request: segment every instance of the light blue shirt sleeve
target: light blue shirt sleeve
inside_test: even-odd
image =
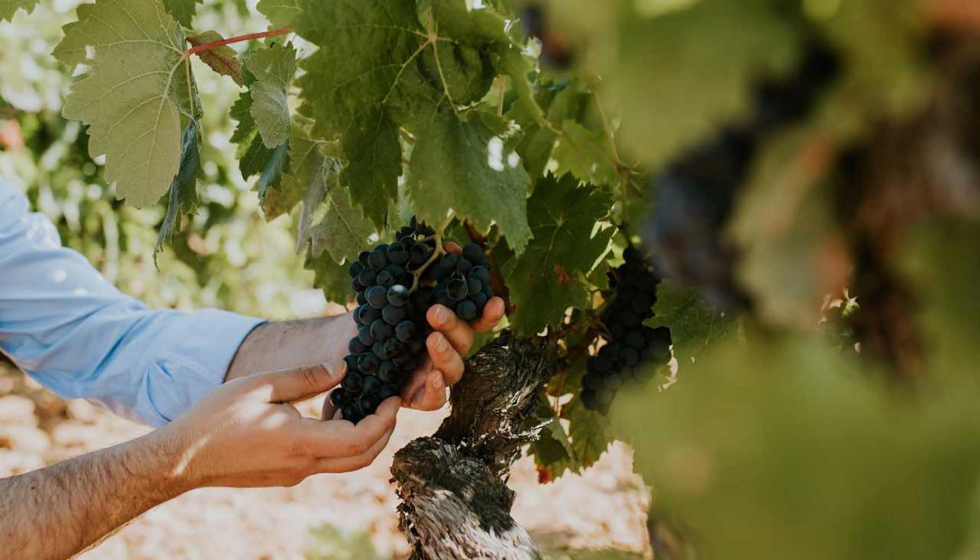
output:
[[[18,189],[0,180],[0,350],[40,383],[64,398],[84,398],[102,405],[120,415],[158,427],[174,419],[223,382],[226,370],[242,340],[261,320],[217,310],[203,310],[191,313],[171,310],[151,310],[143,303],[120,292],[100,275],[80,253],[62,247],[56,228],[45,216],[28,212],[28,201]]]

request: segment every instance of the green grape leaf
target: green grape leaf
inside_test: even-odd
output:
[[[203,62],[220,75],[231,77],[237,85],[244,86],[244,80],[242,74],[242,69],[235,50],[225,45],[196,53]],[[187,37],[188,43],[195,47],[223,40],[222,36],[214,31],[207,31],[199,34]]]
[[[0,0],[0,21],[11,21],[18,9],[23,9],[26,13],[30,14],[36,6],[39,0]]]
[[[527,190],[530,179],[510,145],[512,138],[506,121],[494,115],[474,111],[459,116],[443,109],[415,128],[418,138],[408,170],[409,195],[420,218],[434,224],[442,223],[451,209],[458,218],[471,220],[478,229],[485,231],[495,222],[510,246],[518,254],[522,253],[531,237],[527,214]]]
[[[611,198],[590,186],[580,187],[574,178],[569,177],[559,180],[550,175],[540,181],[528,203],[528,220],[534,236],[521,257],[501,266],[516,312],[510,317],[511,327],[520,334],[536,334],[546,327],[560,324],[568,307],[584,307],[588,300],[588,292],[582,278],[590,272],[598,260],[606,253],[614,228],[598,229],[597,223],[607,217],[612,203]]]
[[[288,98],[289,85],[296,70],[296,51],[292,46],[277,43],[269,47],[252,52],[246,62],[246,67],[255,79],[249,86],[252,101],[250,112],[265,146],[271,149],[283,143],[289,138],[291,126]]]
[[[203,0],[163,0],[163,2],[169,12],[183,27],[188,28],[192,27],[191,23],[193,18],[196,13],[197,5],[203,3]]]
[[[258,11],[267,17],[271,23],[273,27],[280,28],[292,27],[295,19],[301,12],[298,0],[260,0],[257,5]]]
[[[574,398],[562,408],[561,417],[569,421],[568,435],[571,439],[571,449],[573,453],[574,461],[579,470],[591,467],[608,448],[612,441],[608,432],[610,420],[596,412],[587,410],[579,398]]]
[[[600,185],[616,185],[619,181],[619,173],[616,162],[615,149],[609,136],[604,130],[590,130],[575,121],[567,120],[562,124],[562,134],[559,138],[553,152],[553,157],[558,163],[556,174],[560,176],[568,172],[580,181]]]
[[[238,145],[237,154],[239,160],[239,169],[246,180],[255,175],[260,175],[257,185],[262,199],[268,194],[268,187],[278,188],[281,183],[282,174],[289,169],[289,149],[286,141],[273,149],[265,146],[251,112],[252,102],[251,94],[247,91],[242,93],[231,109],[231,117],[239,122],[230,140]],[[244,76],[247,83],[252,82],[252,77],[246,70]]]
[[[351,298],[350,277],[348,273],[348,267],[335,262],[328,253],[322,253],[319,258],[314,258],[308,249],[305,268],[315,272],[314,287],[319,288],[323,291],[325,298],[329,301],[341,304],[348,302]]]
[[[287,183],[298,182],[304,187],[289,187],[294,191],[302,188],[305,192],[297,239],[299,249],[309,245],[312,258],[317,259],[326,250],[336,263],[343,263],[348,259],[353,259],[366,244],[374,229],[357,208],[352,205],[348,189],[339,184],[341,165],[337,159],[324,154],[320,147],[324,143],[308,138],[302,139],[298,138],[293,157],[296,161],[294,172]]]
[[[693,363],[714,345],[730,341],[739,334],[739,319],[734,315],[718,310],[705,301],[697,291],[686,286],[675,280],[666,279],[658,286],[657,299],[653,309],[655,316],[644,323],[652,327],[665,326],[670,328],[674,355],[681,367]]]
[[[202,172],[201,165],[197,124],[190,120],[184,129],[179,170],[172,183],[170,189],[166,215],[160,227],[155,252],[159,252],[172,238],[174,234],[180,231],[180,220],[182,216],[192,214],[196,211],[199,201],[197,189],[197,184]]]
[[[155,202],[167,191],[179,169],[182,146],[181,118],[197,119],[201,110],[188,60],[183,57],[185,39],[181,28],[156,0],[99,0],[94,4],[81,5],[77,11],[79,20],[64,27],[66,37],[54,52],[55,56],[69,64],[85,61],[89,67],[88,75],[73,84],[62,111],[66,118],[82,121],[89,126],[89,152],[94,157],[106,155],[105,179],[116,186],[117,196],[138,207]],[[90,60],[85,60],[85,47],[94,47],[95,56]]]
[[[355,202],[364,207],[366,214],[379,227],[384,225],[388,202],[397,197],[397,181],[401,171],[401,152],[397,130],[399,116],[395,114],[395,105],[404,106],[410,84],[415,83],[430,91],[426,104],[432,106],[438,103],[438,92],[423,83],[412,64],[428,45],[428,39],[418,20],[415,1],[399,0],[387,2],[350,2],[335,0],[301,0],[302,17],[296,19],[296,30],[304,38],[319,46],[320,50],[302,61],[305,75],[298,80],[305,100],[300,112],[315,119],[315,135],[328,139],[340,136],[342,155],[347,164],[341,180],[350,187]]]
[[[538,468],[546,470],[552,480],[561,476],[565,471],[570,470],[577,473],[580,469],[580,465],[574,459],[575,454],[568,435],[545,396],[543,394],[539,400],[539,404],[533,417],[535,422],[543,425],[538,439],[530,444],[528,452],[533,458]]]
[[[496,74],[490,51],[509,44],[504,20],[491,5],[479,10],[467,10],[465,0],[445,0],[427,4],[422,11],[425,25],[420,21],[418,5],[410,0],[397,0],[384,3],[331,0],[299,0],[303,15],[295,20],[298,33],[321,49],[301,63],[306,74],[298,80],[305,100],[299,112],[315,119],[315,133],[323,138],[340,140],[340,156],[346,164],[340,180],[349,187],[354,201],[376,225],[383,228],[391,202],[398,197],[398,181],[403,169],[401,129],[415,127],[413,154],[422,151],[429,162],[415,168],[416,185],[422,180],[435,182],[436,177],[424,177],[447,133],[470,137],[487,147],[481,127],[474,122],[460,125],[454,114],[460,107],[480,100],[490,87]],[[525,225],[516,224],[512,208],[514,199],[505,199],[501,230],[515,246],[522,247],[529,236]],[[466,215],[471,204],[463,198],[445,200],[437,223],[443,223],[448,206]],[[469,164],[446,168],[444,157],[434,168],[443,179]],[[524,172],[511,171],[499,177],[507,190],[511,188]],[[482,227],[490,225],[485,215],[473,214]],[[428,132],[441,138],[425,138]],[[466,39],[453,38],[455,33]]]

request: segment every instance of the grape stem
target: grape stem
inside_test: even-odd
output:
[[[501,275],[500,269],[495,260],[493,253],[490,249],[487,242],[487,238],[477,230],[474,224],[469,220],[465,220],[463,224],[471,240],[481,246],[485,250],[487,259],[490,266],[491,281],[494,292],[502,298],[505,304],[505,315],[512,315],[514,310],[511,300],[509,296],[509,291]]]
[[[231,44],[291,33],[293,30],[289,27],[285,28],[254,33],[233,37],[199,45],[188,49],[184,53],[184,58],[188,58],[193,55],[202,52],[212,50],[219,47]]]

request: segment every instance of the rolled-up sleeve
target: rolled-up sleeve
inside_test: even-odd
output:
[[[261,320],[218,310],[189,312],[149,309],[141,302],[120,292],[103,278],[79,253],[62,247],[55,227],[45,216],[29,213],[26,198],[16,189],[0,179],[0,350],[40,383],[65,398],[84,398],[102,405],[120,415],[156,426],[168,423],[222,383],[228,367],[243,339]]]

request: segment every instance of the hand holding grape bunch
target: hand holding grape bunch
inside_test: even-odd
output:
[[[444,246],[433,230],[413,219],[410,225],[401,229],[392,243],[379,245],[371,251],[365,251],[350,265],[351,285],[357,296],[358,306],[353,313],[358,333],[350,340],[346,357],[347,373],[340,389],[333,392],[325,407],[325,417],[332,417],[338,410],[343,418],[356,422],[370,414],[386,399],[400,395],[417,408],[437,408],[445,402],[445,387],[457,382],[462,373],[462,355],[472,346],[473,330],[486,330],[493,327],[503,314],[503,301],[493,296],[489,266],[483,251],[477,244],[471,243],[462,248],[450,242]],[[471,327],[466,323],[478,319]]]

